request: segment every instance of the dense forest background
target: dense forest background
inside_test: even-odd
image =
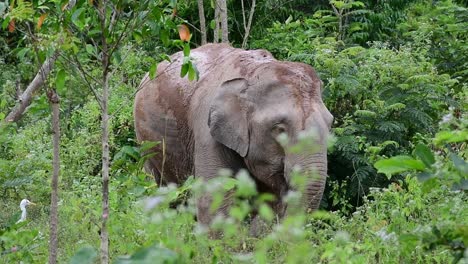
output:
[[[148,71],[153,79],[157,64],[175,52],[183,50],[186,57],[185,78],[197,79],[196,63],[190,59],[189,50],[201,46],[202,39],[198,2],[189,0],[131,1],[64,0],[0,1],[0,121],[0,263],[45,263],[55,253],[59,263],[94,263],[102,253],[102,232],[108,233],[108,254],[113,263],[368,263],[468,263],[467,142],[468,10],[466,1],[434,0],[331,1],[325,0],[283,0],[203,1],[207,42],[217,41],[224,32],[219,4],[226,3],[228,41],[235,47],[269,50],[277,59],[304,62],[314,67],[324,83],[323,99],[335,118],[329,152],[329,176],[320,211],[306,214],[299,212],[278,223],[263,195],[256,192],[249,177],[240,175],[231,181],[222,180],[210,190],[222,196],[223,191],[235,188],[238,199],[227,220],[215,222],[212,227],[223,231],[223,239],[211,239],[195,220],[194,198],[205,188],[192,178],[182,186],[159,186],[141,170],[149,144],[136,144],[133,122],[133,99],[140,81]],[[264,237],[250,237],[245,223],[254,209],[273,226]],[[31,96],[31,104],[13,119],[8,118],[22,102],[35,77],[44,81]],[[20,216],[19,203],[24,198],[31,199],[26,222],[16,223]],[[57,239],[52,243],[50,227],[52,212],[58,208]],[[102,148],[103,134],[108,136],[109,171],[105,173],[106,153]],[[108,211],[103,210],[103,183],[107,181],[108,174]],[[189,42],[180,32],[182,23],[193,33]],[[57,196],[51,196],[54,175],[59,176]],[[53,127],[54,106],[59,107],[59,127]],[[60,143],[54,147],[53,135],[60,135]],[[60,164],[54,157],[53,149],[59,150]],[[57,197],[58,207],[51,206]]]

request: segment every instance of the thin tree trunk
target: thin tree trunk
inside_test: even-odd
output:
[[[221,27],[222,35],[221,40],[222,38],[222,43],[229,43],[228,34],[228,18],[227,9],[226,0],[218,0],[220,17]]]
[[[219,42],[219,38],[220,22],[220,12],[218,2],[215,2],[215,6],[214,17],[215,25],[213,37],[213,43],[217,43]]]
[[[101,239],[101,263],[105,264],[109,263],[109,243],[107,227],[107,220],[109,216],[109,200],[108,196],[109,190],[108,186],[109,184],[109,132],[108,125],[109,121],[108,108],[109,86],[108,81],[108,75],[105,71],[103,78],[103,91],[102,104],[103,108],[102,113],[102,216]]]
[[[5,121],[10,122],[16,122],[21,119],[23,115],[25,110],[31,103],[34,93],[38,91],[42,86],[53,68],[55,62],[59,55],[59,51],[57,51],[42,64],[38,72],[31,83],[28,86],[21,96],[18,103],[8,115],[5,119]]]
[[[105,31],[106,33],[106,15],[107,1],[104,0],[101,4],[99,12],[102,34],[101,42],[102,40],[102,75],[103,85],[102,108],[102,215],[101,238],[101,264],[109,264],[109,240],[107,226],[107,222],[109,215],[109,160],[109,119],[108,110],[109,88],[109,54],[110,50],[108,46]]]
[[[21,99],[21,95],[23,94],[23,91],[21,87],[21,80],[19,76],[18,75],[16,82],[16,99],[19,100]]]
[[[57,263],[57,258],[58,240],[57,236],[58,218],[58,185],[60,170],[60,157],[59,153],[60,141],[60,120],[59,99],[58,95],[54,89],[50,89],[47,94],[52,108],[52,120],[53,142],[53,175],[51,183],[51,204],[50,227],[49,257],[49,264],[53,264]]]
[[[201,45],[203,45],[207,43],[206,27],[204,10],[203,1],[204,0],[198,0],[198,7],[200,23],[201,41]]]
[[[252,3],[251,9],[249,15],[249,17],[247,25],[244,24],[245,30],[244,38],[243,39],[242,48],[245,48],[247,44],[248,39],[250,32],[252,22],[256,4],[256,0],[253,0]],[[245,19],[244,22],[245,24]]]

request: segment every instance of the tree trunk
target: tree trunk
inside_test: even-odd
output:
[[[109,264],[109,240],[107,226],[107,222],[109,215],[109,160],[109,118],[108,111],[109,89],[109,55],[110,49],[109,49],[106,37],[106,15],[107,1],[103,1],[100,6],[99,14],[102,34],[101,36],[102,46],[102,61],[101,59],[102,69],[103,92],[102,101],[102,214],[101,239],[101,245],[100,249],[101,257],[101,264]]]
[[[105,264],[109,263],[109,243],[107,227],[107,221],[109,214],[109,200],[108,196],[109,190],[108,186],[109,184],[109,131],[108,127],[109,123],[108,106],[109,89],[108,76],[107,70],[103,75],[103,79],[102,116],[102,216],[101,239],[101,263]]]
[[[60,157],[59,153],[60,141],[60,121],[59,98],[55,90],[56,89],[50,89],[47,93],[52,109],[52,120],[53,142],[53,174],[51,184],[51,202],[50,225],[49,255],[49,264],[53,264],[57,263],[57,249],[58,241],[57,237],[58,217],[58,185],[60,170]]]
[[[245,48],[247,44],[248,39],[250,32],[252,22],[256,4],[256,0],[253,0],[252,3],[251,9],[249,15],[249,17],[247,25],[245,25],[245,21],[244,19],[244,24],[245,32],[242,45],[242,48]],[[243,1],[242,2],[243,4]]]
[[[29,84],[27,88],[20,97],[19,102],[7,116],[4,121],[11,122],[16,122],[21,119],[23,115],[25,110],[31,103],[34,93],[38,91],[44,83],[54,66],[54,64],[59,55],[58,50],[42,64],[38,72],[31,83]]]
[[[205,16],[204,11],[203,0],[198,0],[198,7],[200,23],[201,41],[201,45],[203,45],[207,43],[206,29]]]
[[[218,0],[219,10],[220,19],[222,35],[221,40],[222,38],[222,43],[229,43],[228,36],[228,18],[227,9],[226,0]]]
[[[215,26],[213,36],[213,43],[217,43],[219,42],[219,38],[220,22],[220,13],[219,6],[218,2],[215,2],[215,6],[214,15]]]

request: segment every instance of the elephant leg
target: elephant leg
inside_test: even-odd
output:
[[[147,173],[153,175],[155,182],[160,185],[164,182],[161,181],[163,180],[159,171],[157,168],[156,163],[156,161],[151,158],[147,160],[146,160],[144,164],[144,168]]]
[[[195,177],[203,179],[204,182],[208,182],[213,179],[219,176],[220,169],[230,169],[234,175],[242,168],[244,168],[243,161],[231,150],[217,143],[213,143],[210,147],[202,146],[195,146]],[[224,194],[222,204],[214,211],[211,210],[213,199],[213,193],[208,190],[198,198],[197,205],[197,219],[199,223],[207,227],[211,224],[213,219],[218,215],[225,217],[228,216],[230,206],[233,204],[233,191],[229,191]]]
[[[250,235],[254,237],[261,237],[271,231],[272,227],[275,222],[278,222],[284,217],[286,209],[286,205],[281,201],[281,197],[278,197],[276,201],[270,202],[269,205],[275,214],[275,220],[274,218],[272,222],[269,222],[265,220],[257,213],[252,217],[250,228]]]

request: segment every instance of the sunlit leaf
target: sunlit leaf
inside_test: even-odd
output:
[[[190,47],[189,43],[185,43],[184,46],[183,52],[186,57],[190,55]]]
[[[188,63],[184,63],[186,64],[183,64],[181,68],[180,77],[182,78],[186,76],[188,72],[190,67]]]
[[[156,77],[157,73],[157,69],[158,63],[156,62],[152,64],[149,70],[149,75],[150,79],[154,79]]]
[[[63,89],[65,85],[66,73],[63,69],[61,69],[57,72],[56,79],[56,86],[58,90],[62,90]]]
[[[391,158],[377,161],[374,165],[378,170],[379,173],[383,173],[389,178],[393,175],[398,173],[416,170],[420,171],[424,170],[425,166],[423,162],[415,159],[409,156],[396,156]]]
[[[274,218],[274,214],[272,210],[269,206],[265,204],[261,204],[259,208],[259,213],[262,218],[268,221],[272,221]]]
[[[415,155],[428,167],[430,167],[433,163],[434,165],[435,160],[434,156],[432,152],[426,145],[422,144],[418,144],[415,149],[414,152]]]

